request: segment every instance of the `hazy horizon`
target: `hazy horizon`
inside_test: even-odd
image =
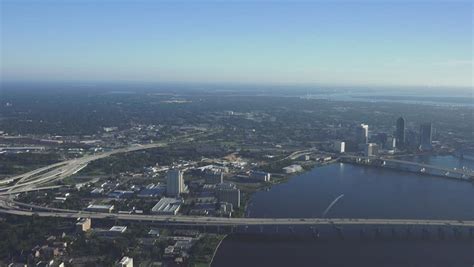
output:
[[[1,1],[1,10],[1,77],[2,81],[73,81],[97,83],[101,82],[222,83],[293,86],[366,86],[377,87],[472,88],[472,4],[468,2],[427,1],[418,3],[379,3],[371,2],[331,3],[323,1],[313,3],[257,2],[153,2],[149,1],[129,2],[105,2],[85,1],[73,2]]]

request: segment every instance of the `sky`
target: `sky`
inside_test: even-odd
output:
[[[208,1],[204,2],[194,1],[183,2],[169,1],[70,1],[0,0],[1,6],[1,70],[1,79],[5,81],[141,81],[220,82],[298,84],[447,86],[472,87],[473,30],[472,5],[469,1],[426,1],[415,3],[411,1],[386,2],[380,1],[361,2],[323,1],[302,2],[278,1]]]

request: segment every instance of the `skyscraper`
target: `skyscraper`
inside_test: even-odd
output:
[[[167,179],[167,184],[166,191],[168,196],[179,196],[183,191],[184,193],[184,187],[183,172],[179,170],[169,170],[166,177]]]
[[[356,129],[356,135],[357,143],[360,144],[367,144],[368,142],[368,125],[366,124],[360,124]]]
[[[432,148],[432,124],[431,122],[429,123],[425,123],[421,124],[420,131],[420,149],[423,150],[431,150]]]
[[[405,143],[405,121],[403,117],[401,117],[397,119],[396,124],[396,147],[400,149],[404,147]]]

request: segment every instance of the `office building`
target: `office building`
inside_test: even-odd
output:
[[[402,149],[405,145],[405,121],[403,117],[401,117],[397,119],[396,124],[396,135],[395,133],[396,141],[396,146],[398,149]]]
[[[392,150],[396,148],[398,143],[397,142],[397,138],[395,137],[387,137],[387,138],[384,144],[385,149],[390,150]]]
[[[334,141],[334,151],[338,153],[345,153],[345,142],[340,141],[336,141],[335,143]]]
[[[368,142],[368,125],[366,124],[360,124],[356,129],[356,140],[358,144],[367,144]]]
[[[233,207],[240,207],[240,191],[236,186],[235,184],[229,183],[221,183],[216,186],[216,194],[217,198],[220,203],[224,203],[224,202],[232,204]]]
[[[376,156],[378,153],[378,148],[377,144],[373,143],[369,143],[365,145],[364,155],[367,157]]]
[[[432,123],[422,123],[420,127],[420,149],[423,150],[431,150],[432,148]]]
[[[166,177],[167,179],[167,183],[166,192],[168,196],[178,196],[182,193],[183,193],[185,189],[183,176],[183,172],[179,170],[169,170]]]

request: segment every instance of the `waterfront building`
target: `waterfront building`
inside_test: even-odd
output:
[[[233,207],[240,207],[240,191],[236,186],[235,184],[229,183],[221,183],[216,186],[216,195],[219,202],[220,203],[224,203],[224,202],[232,204]]]
[[[336,141],[335,143],[334,141],[334,148],[335,152],[340,153],[345,153],[345,142],[340,141]]]
[[[166,192],[168,196],[178,196],[182,193],[183,193],[185,189],[184,185],[183,172],[179,170],[169,170],[166,176],[167,182]]]
[[[398,149],[402,149],[404,147],[405,143],[405,121],[403,117],[401,117],[397,119],[396,124],[396,145]]]
[[[257,171],[250,171],[250,173],[249,178],[264,182],[269,182],[271,178],[271,174],[267,172]]]
[[[367,144],[368,142],[368,125],[366,124],[360,124],[356,129],[356,140],[358,144]]]
[[[369,143],[365,145],[364,155],[368,157],[375,156],[378,154],[378,148],[377,144],[373,143]]]
[[[303,169],[301,165],[294,164],[283,168],[283,171],[288,174],[293,173],[299,172],[303,171]]]
[[[430,121],[429,123],[425,123],[421,124],[420,129],[420,149],[423,150],[431,150],[432,148],[432,124]]]

